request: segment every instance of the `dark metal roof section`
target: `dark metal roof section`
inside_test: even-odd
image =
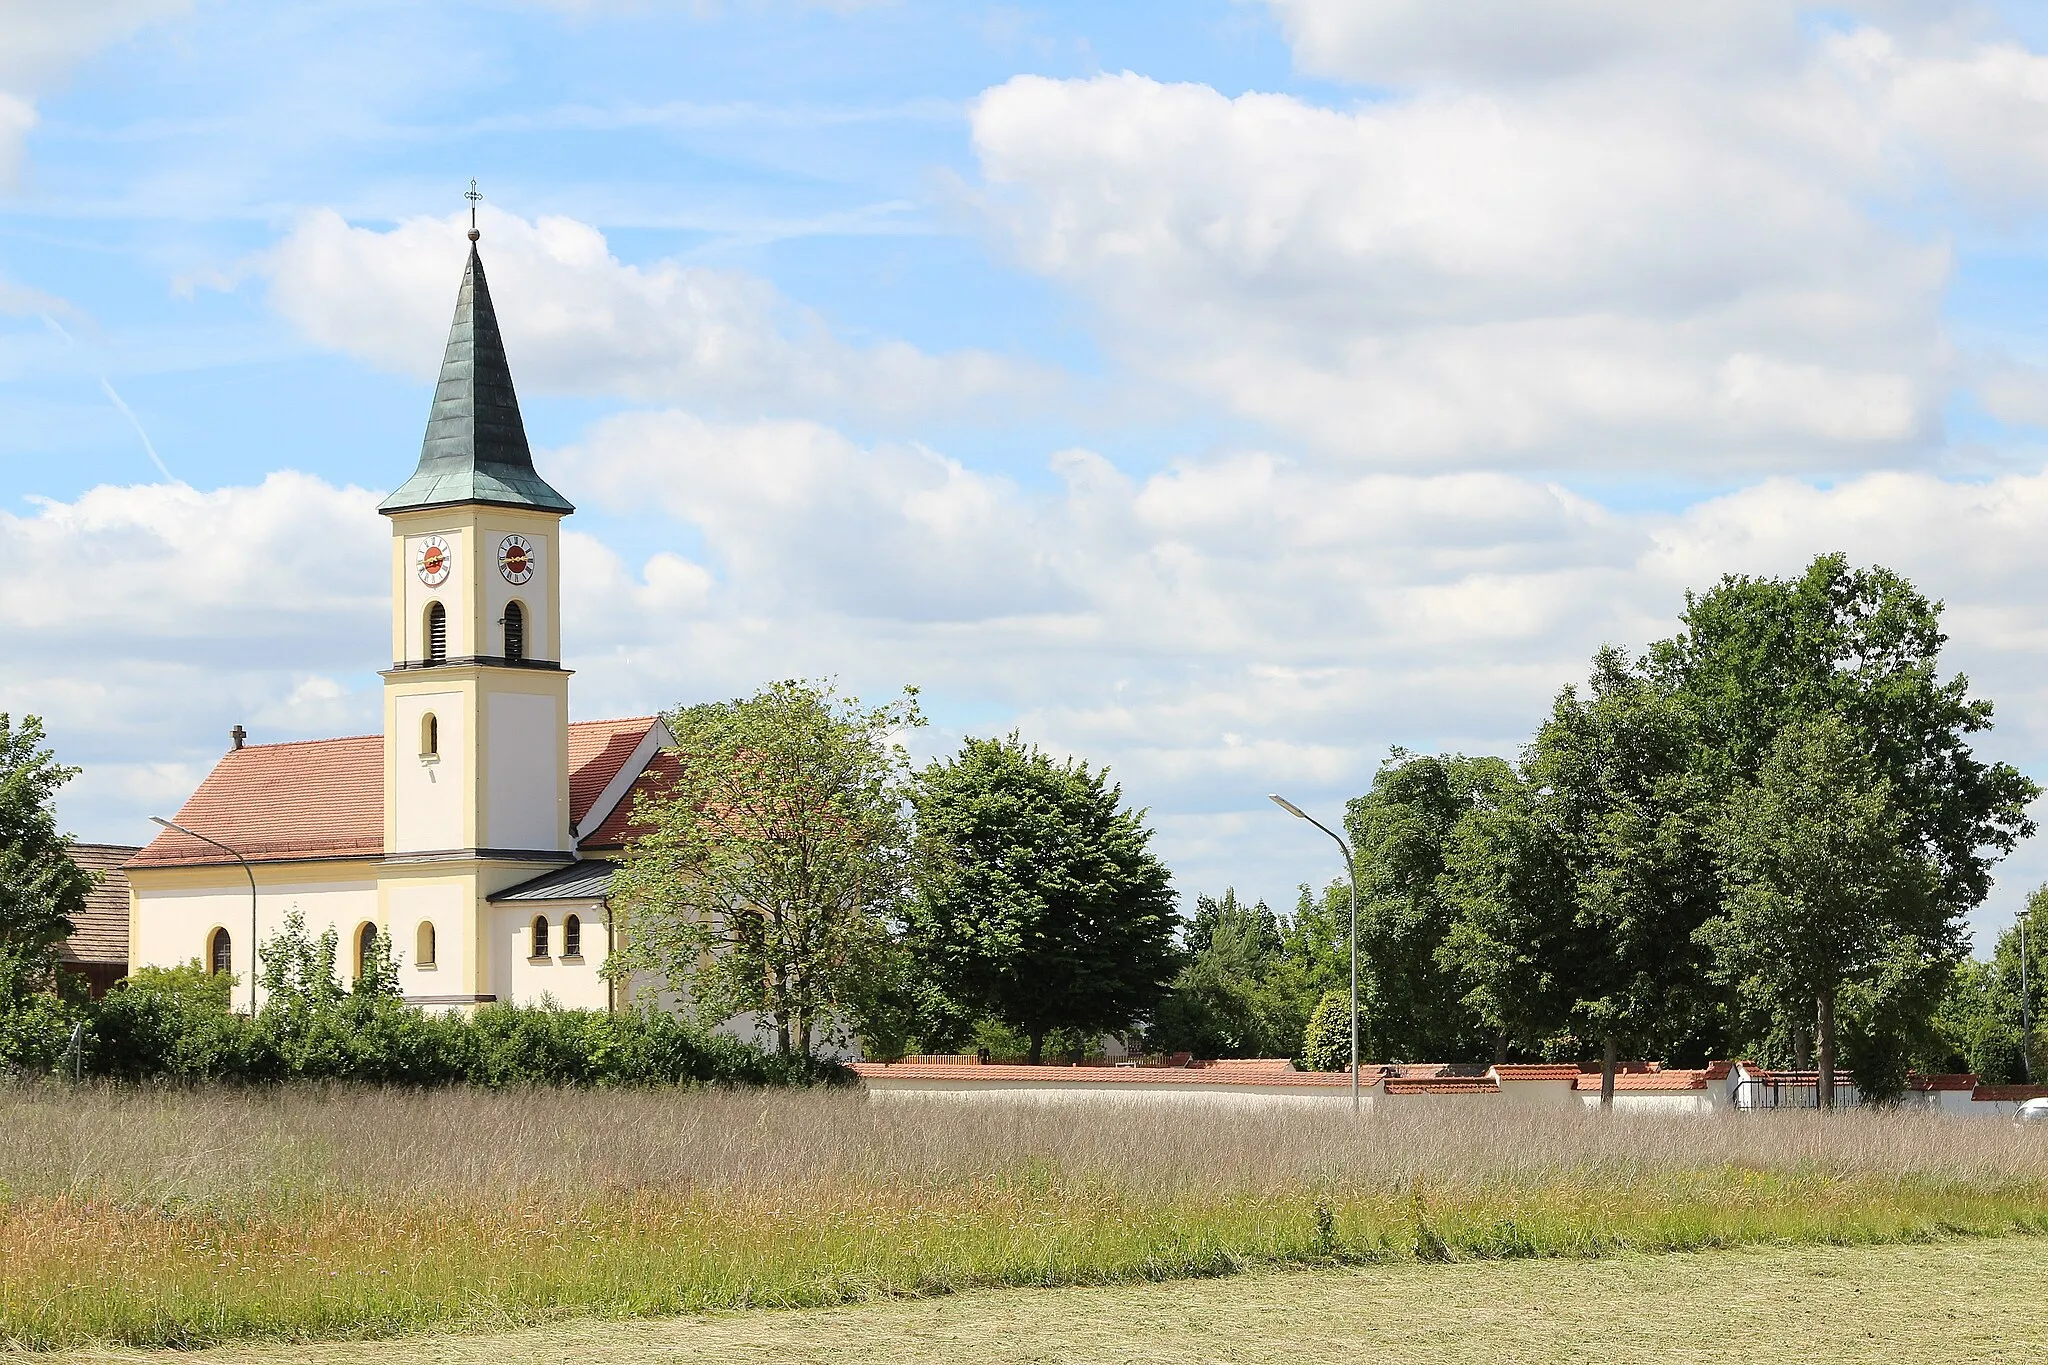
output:
[[[587,859],[551,871],[488,896],[489,902],[600,900],[605,899],[616,864],[608,861]]]
[[[382,513],[459,504],[510,506],[569,513],[574,507],[541,478],[534,468],[501,335],[473,235],[418,468],[379,508]]]

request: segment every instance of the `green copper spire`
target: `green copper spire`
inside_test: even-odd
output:
[[[471,244],[418,467],[409,479],[379,505],[383,513],[469,503],[533,508],[569,514],[574,507],[539,476],[533,465],[504,348],[472,228]]]

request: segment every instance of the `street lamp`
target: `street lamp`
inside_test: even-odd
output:
[[[1289,801],[1277,794],[1270,794],[1270,799],[1289,813],[1312,824],[1335,841],[1343,855],[1350,891],[1350,1058],[1352,1106],[1355,1116],[1361,1109],[1359,1066],[1358,1008],[1358,929],[1355,863],[1351,849],[1341,837]]]
[[[151,816],[151,820],[160,826],[206,843],[228,854],[240,863],[248,878],[251,898],[250,962],[251,1012],[252,1019],[257,1015],[256,978],[257,944],[257,887],[252,867],[246,858],[236,850],[219,841],[159,817]]]

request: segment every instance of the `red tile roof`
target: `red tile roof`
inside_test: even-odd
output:
[[[175,822],[235,848],[254,863],[383,855],[383,736],[373,735],[242,747],[226,753],[175,817]],[[581,819],[653,723],[652,717],[572,723],[568,728],[572,824]],[[226,860],[219,849],[167,829],[128,863],[132,868],[214,864]]]
[[[234,848],[252,862],[378,856],[383,852],[383,737],[375,735],[312,741],[248,746],[228,751],[176,815],[175,822]],[[217,848],[166,829],[128,864],[135,867],[215,864],[227,859]]]
[[[1709,1074],[1704,1070],[1658,1070],[1649,1071],[1617,1072],[1614,1078],[1616,1092],[1672,1092],[1705,1089]],[[1602,1076],[1596,1072],[1578,1075],[1574,1088],[1579,1091],[1598,1092],[1602,1089]]]
[[[1305,1072],[1273,1065],[1262,1069],[1236,1065],[1193,1065],[1184,1067],[1073,1065],[1034,1065],[1011,1063],[856,1062],[851,1068],[865,1080],[978,1081],[988,1083],[1030,1081],[1066,1084],[1118,1085],[1154,1085],[1163,1084],[1283,1086],[1313,1088],[1350,1086],[1346,1072]],[[1362,1078],[1371,1081],[1362,1067]]]
[[[1581,1073],[1576,1064],[1498,1064],[1493,1069],[1501,1081],[1574,1081]]]
[[[656,753],[630,788],[598,827],[580,843],[584,850],[619,849],[647,832],[647,827],[634,819],[634,807],[642,795],[661,796],[671,787],[680,771],[678,754],[673,749],[663,749]]]
[[[1973,1091],[1978,1088],[1980,1077],[1969,1073],[1947,1073],[1929,1074],[1911,1073],[1908,1078],[1908,1087],[1915,1092],[1960,1091]]]
[[[572,824],[580,821],[619,772],[655,722],[656,717],[649,716],[607,721],[572,723],[569,728],[568,759],[570,774]]]
[[[1973,1101],[1998,1102],[2021,1102],[2032,1099],[2048,1097],[2048,1086],[2017,1084],[1988,1084],[1977,1086],[1972,1094]]]
[[[1453,1076],[1440,1075],[1431,1077],[1400,1077],[1388,1076],[1381,1081],[1381,1090],[1388,1095],[1464,1095],[1499,1094],[1500,1084],[1489,1077]]]

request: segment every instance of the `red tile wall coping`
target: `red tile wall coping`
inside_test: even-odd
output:
[[[1262,1070],[1241,1067],[1075,1066],[992,1063],[882,1063],[856,1062],[851,1067],[862,1079],[995,1082],[1016,1081],[1095,1085],[1275,1085],[1304,1088],[1349,1087],[1350,1079],[1346,1072],[1299,1072],[1291,1068]],[[1369,1087],[1379,1079],[1378,1073],[1361,1069],[1361,1082]]]
[[[1971,1099],[1977,1102],[2019,1102],[2048,1096],[2048,1086],[2017,1084],[1991,1084],[1976,1086]]]

